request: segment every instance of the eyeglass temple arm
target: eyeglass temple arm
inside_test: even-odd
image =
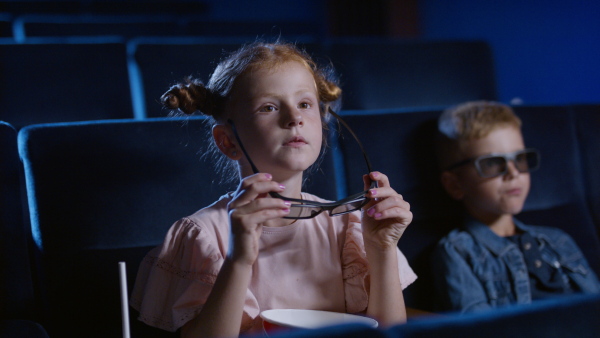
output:
[[[335,117],[338,121],[340,123],[347,129],[356,141],[360,148],[368,168],[369,173],[372,172],[372,166],[364,147],[359,139],[355,133],[345,121],[328,106],[328,113]],[[259,171],[249,156],[244,147],[240,139],[236,129],[235,125],[231,119],[226,120],[231,126],[233,130],[234,135],[242,151],[246,157],[254,172],[254,173],[258,173]]]
[[[259,171],[258,169],[255,165],[249,156],[244,147],[243,144],[240,139],[235,126],[232,120],[228,119],[227,121],[231,126],[233,130],[234,135],[240,147],[246,158],[251,166],[252,169],[255,174],[260,172]]]
[[[328,107],[328,113],[335,117],[338,121],[340,123],[347,129],[354,138],[358,144],[361,150],[366,163],[368,168],[369,173],[372,172],[372,166],[367,154],[361,142],[357,136],[346,122],[337,114],[330,108],[332,107]]]

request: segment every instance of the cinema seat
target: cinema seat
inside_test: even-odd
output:
[[[34,294],[28,246],[29,231],[25,226],[22,202],[22,177],[23,168],[19,158],[17,144],[17,132],[10,124],[0,121],[0,272],[0,319],[35,319]]]
[[[482,99],[491,100],[496,99],[496,92],[493,57],[490,47],[483,41],[410,41],[368,38],[342,38],[323,42],[323,55],[329,57],[340,76],[343,93],[343,110],[364,110],[438,106],[458,104],[465,101]]]
[[[531,174],[531,189],[522,213],[516,217],[528,224],[553,226],[561,229],[571,235],[583,252],[593,270],[600,276],[600,241],[597,228],[594,223],[585,195],[585,181],[579,153],[575,121],[567,106],[516,106],[514,111],[523,120],[523,133],[526,145],[541,150],[541,165],[539,170]]]
[[[169,227],[177,220],[211,204],[226,192],[235,190],[237,183],[221,184],[221,178],[211,163],[212,159],[203,160],[206,133],[210,130],[202,117],[184,118],[160,118],[141,120],[112,120],[33,125],[19,131],[19,151],[24,164],[33,239],[37,256],[36,265],[38,277],[36,286],[41,297],[42,322],[51,336],[77,336],[83,333],[87,337],[110,337],[119,335],[121,330],[117,262],[127,262],[129,292],[133,286],[138,266],[147,252],[162,241]],[[151,328],[138,321],[132,311],[132,336],[148,337],[165,336],[166,331]],[[335,192],[333,180],[321,180],[317,172],[310,184],[318,189]]]
[[[173,119],[96,121],[33,125],[19,131],[19,151],[24,165],[33,239],[36,256],[36,286],[40,299],[38,305],[42,316],[40,321],[46,328],[50,336],[67,337],[81,336],[92,337],[113,337],[121,335],[121,320],[118,275],[118,261],[127,262],[129,290],[133,287],[138,266],[145,254],[153,247],[162,242],[168,228],[179,218],[190,214],[216,200],[225,190],[213,184],[214,173],[211,166],[200,159],[200,152],[205,132],[203,119],[194,118],[185,121]],[[132,310],[132,336],[149,337],[175,336],[140,323]]]
[[[79,121],[105,119],[134,118],[133,113],[126,56],[125,44],[116,39],[55,39],[47,38],[21,44],[12,42],[0,41],[0,108],[0,118],[12,124],[17,130],[27,125],[41,123]]]
[[[588,104],[584,105],[576,105],[569,107],[573,113],[577,129],[578,141],[580,152],[580,158],[582,165],[582,172],[584,179],[584,188],[588,202],[592,212],[598,233],[600,234],[600,176],[598,173],[598,165],[600,162],[600,137],[598,132],[600,129],[600,104]]]

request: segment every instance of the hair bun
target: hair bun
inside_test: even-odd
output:
[[[174,110],[178,110],[188,115],[194,114],[197,110],[206,115],[211,115],[213,114],[209,91],[199,79],[186,78],[184,82],[172,86],[166,93],[161,96],[161,102],[166,109]]]

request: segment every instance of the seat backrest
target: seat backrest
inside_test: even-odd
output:
[[[303,21],[292,21],[288,20],[277,21],[269,20],[265,21],[257,20],[254,21],[250,20],[237,20],[233,21],[229,20],[213,20],[191,19],[188,24],[190,33],[197,36],[214,37],[231,37],[235,36],[244,37],[252,39],[259,38],[274,38],[281,37],[287,40],[298,38],[319,36],[321,25]]]
[[[600,242],[597,230],[594,224],[585,196],[583,172],[581,159],[579,153],[575,122],[569,108],[565,106],[517,106],[513,108],[523,123],[522,130],[526,146],[539,149],[541,153],[541,165],[539,170],[531,174],[531,188],[522,213],[516,216],[527,224],[553,226],[563,230],[572,236],[586,257],[592,268],[600,275]]]
[[[115,120],[36,125],[23,128],[19,134],[19,151],[24,164],[33,237],[38,255],[39,284],[44,322],[50,335],[75,336],[83,331],[87,337],[108,337],[118,335],[121,329],[120,322],[118,278],[118,261],[126,261],[130,291],[141,260],[150,249],[162,242],[167,231],[174,222],[217,200],[224,192],[235,190],[236,184],[222,187],[211,163],[201,160],[209,127],[203,118],[193,117],[188,119],[160,118],[142,120]],[[315,172],[308,192],[335,191],[332,181]],[[159,333],[138,322],[132,310],[132,336],[151,336]],[[324,163],[331,163],[331,155],[324,158]]]
[[[600,295],[577,295],[538,301],[532,304],[522,305],[500,308],[485,312],[465,314],[447,314],[442,316],[430,317],[425,316],[403,325],[398,325],[384,330],[388,337],[422,338],[471,337],[508,337],[512,336],[531,337],[594,337],[600,330],[600,321],[596,320],[600,307]]]
[[[26,41],[30,38],[41,37],[70,37],[77,36],[82,37],[115,36],[126,38],[141,36],[176,36],[188,34],[188,28],[184,20],[168,16],[146,15],[141,14],[135,15],[69,15],[29,14],[19,16],[14,19],[15,37],[18,41]]]
[[[38,323],[34,321],[29,320],[17,319],[11,319],[9,320],[0,320],[0,337],[5,338],[17,337],[38,338],[49,338],[49,337],[45,329]]]
[[[215,175],[212,166],[199,158],[206,131],[203,118],[190,118],[184,123],[181,119],[121,120],[83,122],[37,125],[24,128],[19,132],[19,151],[24,164],[33,237],[37,254],[37,266],[40,278],[37,287],[41,296],[42,323],[51,336],[68,336],[107,337],[120,335],[121,327],[118,275],[118,261],[126,261],[128,268],[128,279],[130,292],[141,260],[148,251],[162,241],[168,229],[176,220],[212,203],[226,191],[215,184]],[[132,336],[152,336],[147,332],[142,335],[136,330],[143,327],[132,312]]]
[[[37,39],[36,42],[21,44],[7,42],[0,45],[0,118],[12,124],[17,130],[26,125],[40,123],[77,121],[101,119],[133,118],[125,44],[113,39],[97,39],[93,42],[71,41],[52,39]]]
[[[133,81],[138,81],[133,85],[139,85],[140,90],[138,94],[141,98],[139,110],[144,112],[146,117],[162,117],[167,116],[169,112],[163,109],[160,103],[160,98],[172,85],[183,81],[185,77],[200,78],[205,84],[220,60],[246,43],[254,41],[254,38],[192,38],[188,37],[170,38],[160,38],[156,37],[135,39],[128,43],[128,48],[132,61],[131,65],[135,72]],[[313,48],[309,41],[301,44]]]
[[[27,239],[28,232],[25,226],[22,204],[22,165],[19,160],[17,144],[17,132],[10,124],[0,121],[0,272],[0,319],[8,318],[17,319],[34,319],[34,297]]]
[[[140,95],[142,106],[138,108],[148,117],[165,117],[170,113],[163,109],[159,99],[172,85],[183,81],[185,77],[200,78],[205,84],[220,59],[227,53],[232,52],[241,46],[242,40],[236,39],[219,39],[187,38],[183,37],[175,38],[162,38],[155,37],[135,39],[128,43],[128,50],[130,54],[131,66],[135,70],[133,80],[138,82],[140,91],[136,94]]]
[[[587,105],[576,105],[571,107],[576,122],[582,166],[582,172],[584,176],[584,187],[586,194],[595,222],[597,229],[600,235],[600,176],[598,173],[598,165],[600,162],[600,135],[598,132],[600,129],[600,104],[589,104]]]
[[[12,21],[10,16],[8,15],[2,15],[0,12],[0,38],[12,38],[13,36],[12,25]]]
[[[465,101],[484,99],[493,101],[496,97],[495,80],[492,53],[486,42],[474,41],[446,41],[442,42],[430,41],[411,42],[394,40],[362,39],[333,40],[324,45],[324,54],[330,58],[340,76],[343,93],[343,110],[436,106],[457,104]]]
[[[416,282],[405,290],[405,299],[407,306],[424,310],[433,311],[433,284],[430,265],[430,254],[436,244],[460,219],[461,215],[459,206],[447,196],[440,183],[434,151],[433,137],[436,131],[436,121],[442,109],[411,111],[396,109],[358,112],[345,111],[343,118],[353,129],[362,142],[375,170],[379,171],[387,175],[393,188],[410,203],[413,214],[413,221],[407,229],[399,243],[400,248],[407,258],[412,268],[419,277]],[[363,187],[361,178],[366,171],[362,155],[352,138],[346,135],[340,141],[339,149],[343,156],[348,193],[359,192]]]

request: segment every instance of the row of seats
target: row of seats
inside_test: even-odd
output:
[[[131,289],[139,263],[148,250],[161,242],[168,228],[175,220],[209,204],[222,194],[236,187],[221,185],[208,159],[202,157],[209,128],[202,117],[170,118],[105,120],[32,125],[17,131],[2,124],[1,162],[2,228],[1,244],[2,280],[3,317],[39,320],[52,336],[115,336],[121,334],[117,262],[126,261]],[[437,177],[432,140],[440,110],[400,109],[343,111],[342,115],[363,143],[375,170],[386,173],[397,190],[411,203],[414,219],[399,245],[420,278],[404,292],[408,307],[433,311],[432,273],[429,262],[430,252],[437,241],[460,222],[459,206],[443,192]],[[595,170],[599,157],[600,104],[572,106],[519,106],[514,109],[522,119],[526,144],[542,151],[542,168],[532,175],[532,188],[521,217],[526,223],[556,226],[570,234],[582,249],[593,269],[600,275],[600,181]],[[364,160],[354,140],[343,132],[339,138],[334,132],[320,169],[309,177],[305,190],[329,199],[340,198],[363,188]],[[134,336],[158,337],[170,335],[138,323],[133,311],[131,320]],[[24,185],[19,185],[18,174],[24,176]]]
[[[163,117],[168,114],[159,103],[160,96],[172,85],[188,76],[199,77],[206,82],[219,59],[253,39],[239,38],[159,37],[141,38],[125,41],[118,37],[76,38],[33,38],[25,43],[17,43],[11,39],[0,40],[0,119],[9,122],[18,129],[30,124],[105,119]],[[343,109],[378,109],[404,107],[452,105],[467,100],[496,99],[495,81],[492,54],[488,44],[480,41],[408,41],[364,38],[358,39],[315,40],[307,39],[294,40],[323,64],[332,63],[336,69],[344,92]]]
[[[577,337],[596,338],[600,329],[600,323],[597,319],[597,314],[600,309],[600,295],[592,296],[578,296],[567,299],[543,301],[532,305],[499,309],[492,312],[464,315],[460,316],[453,314],[436,317],[422,318],[410,321],[406,324],[393,326],[388,328],[374,328],[349,324],[330,327],[317,330],[301,330],[276,334],[268,336],[275,338],[411,338],[436,338],[481,337],[494,338],[517,337],[543,338],[552,337]]]
[[[0,15],[0,37],[8,37],[13,38],[18,42],[25,42],[31,38],[66,36],[90,37],[95,36],[118,36],[128,39],[140,36],[204,36],[219,37],[238,36],[253,37],[266,35],[273,36],[281,35],[298,37],[302,36],[309,37],[320,36],[319,25],[296,22],[292,20],[284,21],[241,21],[208,19],[199,15],[183,15],[166,13],[168,14],[123,14],[119,15],[93,14],[42,14]]]

